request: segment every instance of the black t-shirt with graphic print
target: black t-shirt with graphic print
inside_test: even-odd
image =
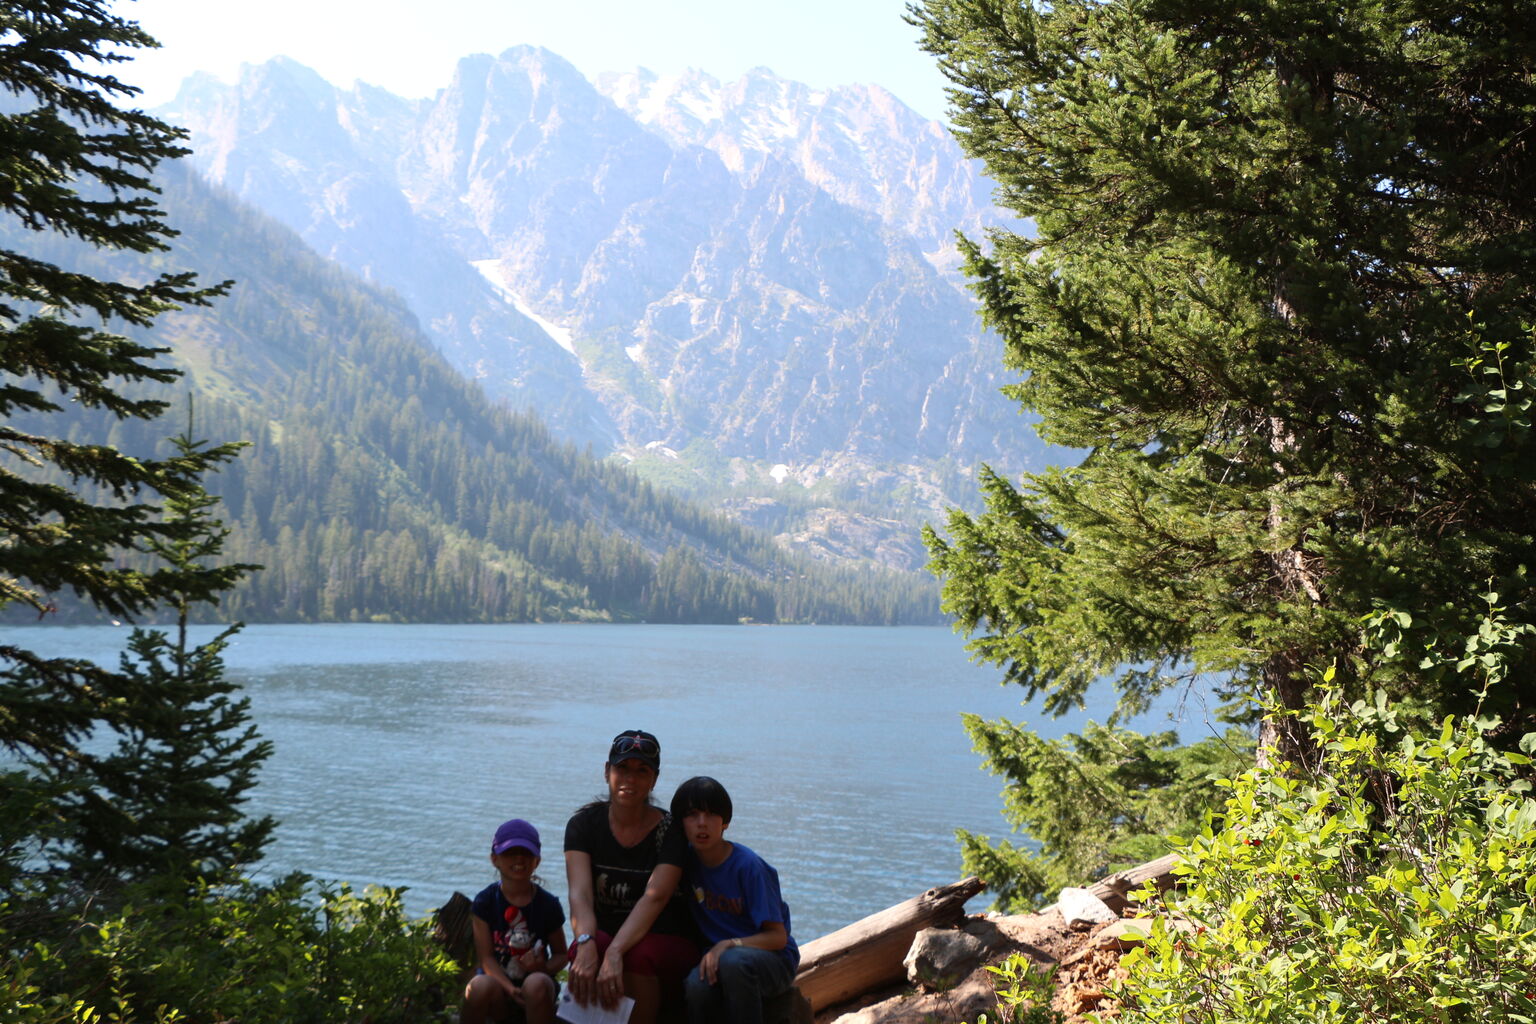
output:
[[[584,807],[571,817],[566,827],[564,850],[588,853],[592,863],[594,907],[598,927],[610,935],[615,935],[643,893],[652,871],[659,864],[684,865],[688,846],[681,828],[673,826],[668,814],[638,843],[631,847],[622,846],[613,835],[608,824],[608,806],[604,801]],[[695,928],[680,884],[652,927],[654,933],[694,936]]]

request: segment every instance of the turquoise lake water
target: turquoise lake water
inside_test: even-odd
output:
[[[226,658],[232,676],[247,689],[259,729],[276,745],[251,806],[282,821],[259,874],[301,870],[321,878],[406,887],[411,912],[426,913],[457,889],[471,894],[493,878],[486,856],[495,825],[512,816],[529,818],[544,834],[544,884],[565,899],[561,844],[565,820],[577,806],[604,793],[602,769],[610,737],[627,728],[656,732],[664,748],[657,797],[664,805],[677,784],[695,773],[716,776],[733,795],[737,813],[727,836],[749,844],[778,868],[799,938],[809,939],[960,876],[956,827],[1002,836],[1000,780],[983,771],[959,720],[962,712],[1026,720],[1045,735],[1059,735],[1108,716],[1108,695],[1101,693],[1086,712],[1054,720],[1019,705],[1021,690],[999,686],[999,671],[969,663],[962,638],[943,628],[542,625],[253,625],[237,636]],[[43,652],[76,654],[113,664],[128,630],[110,627],[6,627],[7,639]],[[1187,740],[1206,734],[1203,700],[1170,698],[1136,724],[1145,729],[1177,727]]]

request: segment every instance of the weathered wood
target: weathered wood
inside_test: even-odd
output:
[[[1172,887],[1175,877],[1173,869],[1180,859],[1177,854],[1171,854],[1105,877],[1087,887],[1088,891],[1103,901],[1118,913],[1130,902],[1127,895],[1148,881],[1156,880],[1159,890],[1165,890]],[[1054,903],[1041,909],[1039,913],[1047,913],[1058,907]]]
[[[815,1012],[904,978],[903,961],[917,932],[923,928],[956,924],[963,918],[965,901],[982,891],[985,883],[974,877],[936,888],[801,946],[801,960],[796,984]]]

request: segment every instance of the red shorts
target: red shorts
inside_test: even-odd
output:
[[[683,936],[651,932],[644,936],[625,953],[623,964],[625,973],[656,977],[669,987],[680,983],[690,969],[697,965],[702,955],[694,942]],[[594,942],[601,960],[613,938],[607,932],[599,931],[594,934]]]

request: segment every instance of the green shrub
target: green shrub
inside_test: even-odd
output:
[[[98,1018],[115,1022],[359,1022],[401,1024],[439,1019],[444,1006],[457,1004],[457,967],[431,939],[429,923],[405,919],[398,889],[370,888],[358,895],[345,886],[315,890],[304,876],[295,875],[268,886],[247,881],[222,888],[203,887],[177,896],[147,886],[127,890],[109,912],[86,908],[72,916],[55,914],[48,938],[26,936],[18,927],[25,916],[0,906],[0,931],[6,955],[0,974],[0,998],[15,1009],[0,1012],[2,1024],[85,1024]]]
[[[987,970],[993,975],[997,1001],[997,1024],[1061,1024],[1065,1015],[1050,1007],[1054,991],[1055,964],[1042,968],[1025,955],[1013,952],[1003,963],[988,966]],[[990,1024],[991,1017],[983,1013],[976,1024]]]
[[[1315,764],[1257,767],[1229,782],[1223,825],[1184,844],[1186,889],[1165,905],[1194,926],[1186,933],[1158,921],[1148,942],[1123,960],[1130,974],[1120,991],[1127,1022],[1357,1024],[1361,1022],[1532,1021],[1536,1008],[1536,802],[1530,795],[1526,755],[1497,749],[1484,738],[1494,721],[1447,718],[1435,736],[1401,730],[1392,709],[1380,702],[1310,708],[1300,716],[1317,742]],[[1528,754],[1536,744],[1534,734],[1519,745]]]

